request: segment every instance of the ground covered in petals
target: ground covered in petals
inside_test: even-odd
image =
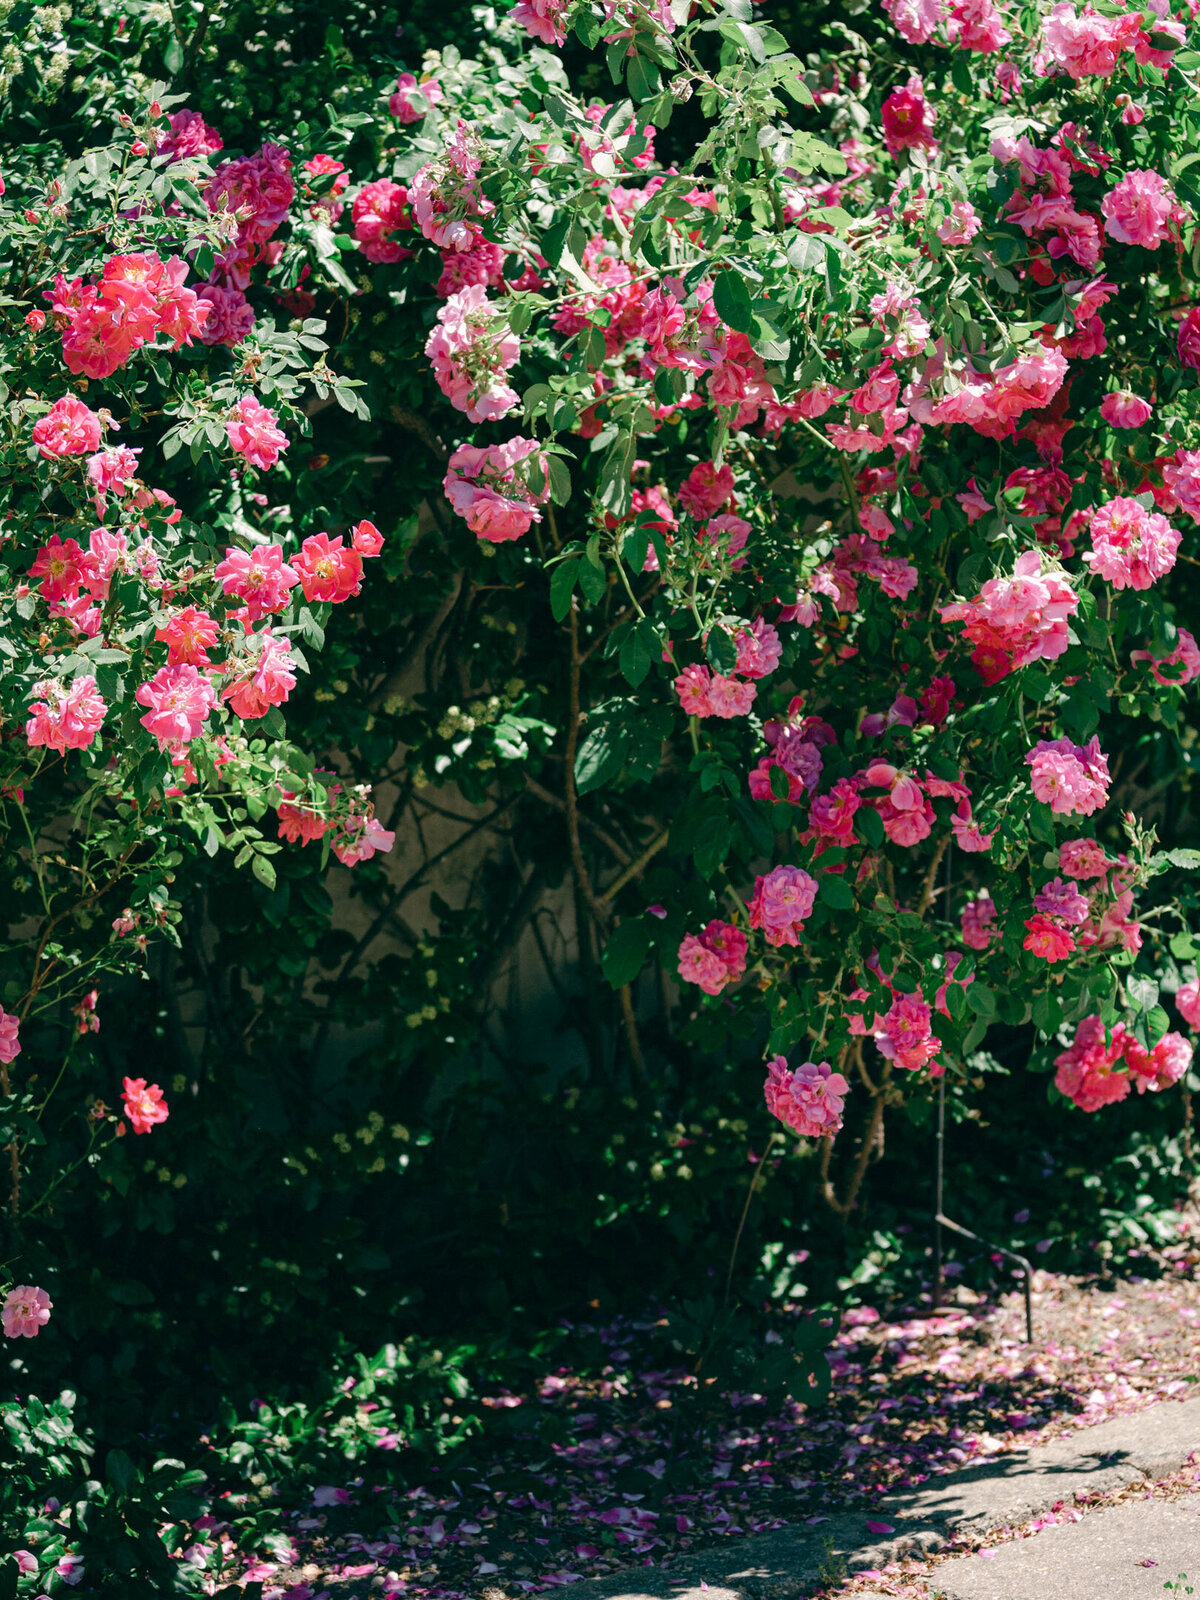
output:
[[[678,1554],[801,1520],[812,1523],[983,1457],[1026,1446],[1187,1391],[1200,1371],[1200,1285],[1180,1278],[1089,1283],[1037,1274],[1035,1344],[1025,1345],[1020,1295],[989,1304],[960,1286],[954,1304],[937,1313],[860,1306],[849,1312],[832,1354],[835,1377],[831,1400],[821,1411],[788,1401],[781,1410],[752,1395],[726,1394],[718,1410],[704,1400],[687,1368],[663,1361],[662,1322],[653,1317],[574,1332],[594,1350],[600,1340],[606,1359],[593,1377],[564,1366],[546,1373],[535,1391],[488,1396],[492,1427],[481,1442],[403,1487],[383,1462],[376,1476],[318,1486],[250,1559],[232,1548],[222,1522],[198,1528],[191,1559],[227,1581],[262,1581],[264,1599],[398,1595],[454,1600],[492,1588],[531,1594],[646,1562],[668,1566]],[[877,1575],[896,1594],[918,1594],[915,1564]],[[1183,1492],[1173,1479],[1160,1492]]]

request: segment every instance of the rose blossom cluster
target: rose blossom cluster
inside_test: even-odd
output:
[[[748,905],[750,927],[762,930],[767,944],[777,947],[798,945],[800,930],[813,911],[817,886],[815,879],[806,870],[783,864],[756,878],[754,894]]]
[[[1027,934],[1022,947],[1050,963],[1067,959],[1076,949],[1120,947],[1134,954],[1141,948],[1141,927],[1133,915],[1133,891],[1129,884],[1125,857],[1111,862],[1094,840],[1077,839],[1065,842],[1060,849],[1060,872],[1066,876],[1057,876],[1041,886],[1033,899],[1034,915],[1025,922]],[[1076,886],[1081,882],[1095,884],[1085,891]]]
[[[195,603],[169,609],[154,638],[167,647],[167,661],[135,689],[134,700],[145,709],[139,720],[164,751],[181,761],[186,746],[204,731],[210,714],[222,700],[244,721],[259,718],[284,701],[295,685],[295,662],[288,641],[266,629],[253,633],[251,625],[286,607],[292,589],[299,585],[308,602],[340,603],[360,591],[364,558],[378,556],[384,540],[372,523],[363,520],[352,531],[350,544],[322,533],[305,539],[292,565],[280,545],[266,544],[247,551],[230,546],[213,574],[226,595],[241,603],[226,615],[226,623],[242,622],[242,639],[224,661],[214,663],[208,652],[218,644],[222,623]],[[39,553],[31,570],[51,608],[73,606],[82,589],[103,602],[114,570],[128,566],[127,542],[123,530],[95,529],[89,551],[54,537]],[[34,686],[26,732],[29,745],[61,752],[90,747],[108,711],[93,676],[83,675],[66,684],[47,678]],[[254,430],[263,426],[261,419],[244,411],[238,426]],[[244,441],[248,451],[262,448],[262,438]]]
[[[605,44],[631,38],[638,32],[674,32],[676,21],[667,0],[603,0],[606,25],[620,24],[616,31],[601,35]],[[566,41],[565,18],[571,0],[518,0],[511,13],[513,20],[525,28],[531,36],[547,46],[561,47]]]
[[[932,1009],[918,993],[898,993],[873,1032],[877,1048],[885,1058],[904,1070],[917,1071],[936,1059],[940,1046],[939,1041],[932,1031]]]
[[[834,1136],[841,1128],[844,1100],[850,1085],[841,1073],[833,1071],[828,1062],[804,1062],[794,1070],[789,1069],[785,1057],[776,1055],[769,1061],[764,1090],[768,1110],[790,1129],[801,1136],[817,1138]]]
[[[1041,740],[1025,758],[1030,767],[1033,793],[1038,800],[1048,804],[1056,814],[1092,814],[1107,802],[1110,777],[1107,760],[1099,746],[1098,737],[1094,735],[1084,747],[1064,738],[1051,741]]]
[[[215,217],[225,219],[221,253],[217,255],[211,279],[199,290],[211,307],[211,314],[202,342],[234,346],[247,336],[256,321],[245,293],[250,283],[252,269],[258,262],[272,258],[274,235],[285,220],[296,193],[290,153],[280,145],[266,142],[255,155],[219,164],[204,193],[205,202]]]
[[[478,537],[497,544],[521,537],[535,521],[541,521],[540,507],[549,499],[549,474],[537,440],[516,436],[500,445],[484,447],[463,444],[451,455],[443,487],[452,507]]]
[[[237,218],[238,245],[266,245],[286,220],[288,208],[296,197],[296,185],[291,177],[291,157],[281,144],[265,144],[258,153],[219,165],[205,191],[205,204],[212,213],[226,213]]]
[[[460,119],[440,158],[426,164],[419,169],[409,186],[408,195],[414,219],[422,235],[440,249],[471,250],[481,237],[479,225],[471,219],[486,215],[494,209],[493,203],[484,197],[477,178],[482,164],[477,142],[467,124]]]
[[[508,325],[505,315],[488,297],[483,285],[472,284],[452,295],[437,313],[438,324],[427,340],[425,352],[431,359],[435,380],[452,405],[474,422],[497,420],[508,414],[520,399],[503,376],[519,361],[521,344]]]
[[[1135,47],[1142,33],[1141,17],[1135,12],[1117,16],[1103,16],[1089,4],[1078,10],[1071,0],[1059,0],[1042,24],[1042,42],[1049,62],[1076,81],[1089,76],[1110,77],[1122,52]]]
[[[978,372],[964,362],[948,365],[942,355],[932,357],[906,393],[908,415],[923,426],[963,424],[991,440],[1009,438],[1016,432],[1017,422],[1026,412],[1042,410],[1049,405],[1062,386],[1068,370],[1068,359],[1061,350],[1040,345],[1026,346],[1012,363],[993,372]]]
[[[1086,1113],[1126,1098],[1135,1082],[1140,1093],[1160,1091],[1179,1081],[1189,1068],[1194,1049],[1182,1035],[1168,1031],[1151,1050],[1147,1050],[1118,1022],[1108,1031],[1101,1017],[1093,1014],[1079,1023],[1073,1043],[1055,1058],[1055,1088]]]
[[[53,290],[45,292],[61,329],[63,360],[70,371],[94,379],[106,378],[123,366],[137,349],[163,335],[174,350],[202,335],[210,308],[195,290],[185,286],[188,269],[184,260],[175,256],[164,262],[153,252],[115,256],[106,261],[99,283],[92,285],[77,277],[69,285],[59,273]]]
[[[973,646],[972,662],[986,685],[994,684],[1011,672],[1039,660],[1054,660],[1065,652],[1069,645],[1068,620],[1078,609],[1078,598],[1063,573],[1047,566],[1039,550],[1025,551],[1016,560],[1012,577],[996,577],[985,582],[975,600],[954,602],[941,608],[940,615],[942,622],[962,622],[964,634]]]
[[[928,42],[943,24],[947,43],[962,49],[989,55],[1003,48],[1012,38],[992,0],[883,0],[883,7],[902,36],[910,42],[919,44]]]
[[[1093,548],[1082,556],[1083,562],[1117,589],[1146,590],[1174,567],[1181,537],[1161,513],[1148,511],[1137,499],[1119,495],[1092,514],[1088,527]]]
[[[786,720],[771,719],[764,724],[763,732],[770,751],[748,775],[749,790],[754,799],[774,803],[798,803],[805,792],[812,793],[819,781],[823,765],[822,748],[837,742],[835,730],[821,718],[802,715],[802,700],[797,696],[791,703]],[[771,775],[774,770],[780,770],[787,778],[786,795],[778,796],[772,787]]]
[[[412,251],[402,245],[394,236],[398,232],[411,231],[414,225],[409,200],[409,192],[404,186],[387,179],[379,179],[363,186],[356,195],[350,208],[355,240],[366,259],[375,263],[396,263],[412,255]]]
[[[395,834],[377,821],[369,785],[358,785],[347,791],[340,783],[326,784],[326,807],[320,809],[289,791],[283,791],[277,809],[279,838],[303,846],[329,835],[330,848],[339,861],[349,867],[370,859],[377,853],[389,853],[393,847]]]
[[[1072,164],[1063,148],[1038,149],[1025,134],[1015,138],[1004,136],[994,139],[990,150],[999,163],[1017,166],[1020,183],[1003,208],[1038,249],[1055,261],[1068,257],[1086,272],[1095,272],[1103,252],[1103,239],[1096,215],[1076,207],[1073,191]],[[1103,302],[1103,298],[1074,313],[1077,330],[1088,323]],[[1105,299],[1113,286],[1107,285]]]
[[[684,981],[696,984],[706,994],[717,995],[728,985],[740,979],[745,973],[748,940],[745,933],[730,923],[714,918],[699,935],[687,934],[681,942],[678,953],[678,974]]]
[[[83,675],[66,685],[51,679],[43,680],[34,685],[30,707],[31,715],[26,725],[26,739],[31,747],[43,747],[64,754],[68,750],[89,748],[103,722],[107,709],[106,703],[97,691],[95,676]]]

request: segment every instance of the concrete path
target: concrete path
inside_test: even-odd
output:
[[[1200,1595],[1200,1494],[1184,1502],[1140,1501],[1099,1510],[1074,1524],[1052,1526],[983,1555],[958,1556],[938,1565],[929,1582],[930,1594],[949,1600],[1144,1600],[1166,1600],[1164,1583],[1184,1573]]]
[[[1111,1492],[1142,1478],[1153,1480],[1178,1470],[1200,1446],[1200,1399],[1166,1403],[1083,1430],[1053,1444],[1005,1454],[930,1481],[917,1490],[890,1496],[868,1512],[841,1513],[814,1524],[802,1522],[765,1534],[743,1537],[681,1560],[668,1568],[640,1567],[571,1585],[571,1600],[789,1600],[842,1572],[878,1569],[902,1557],[936,1551],[953,1533],[979,1533],[1019,1524],[1078,1493]],[[1162,1583],[1182,1570],[1200,1580],[1200,1516],[1155,1502],[1098,1513],[1078,1524],[1043,1531],[988,1558],[966,1557],[939,1565],[935,1579],[957,1600],[1035,1600],[1034,1591],[1015,1588],[950,1588],[951,1567],[971,1573],[954,1579],[958,1584],[993,1583],[991,1571],[1006,1551],[1030,1551],[1049,1535],[1075,1534],[1102,1518],[1140,1512],[1162,1543],[1163,1560],[1159,1567],[1138,1569],[1156,1580],[1144,1593],[1163,1596]],[[1094,1586],[1073,1591],[1039,1577],[1036,1600],[1109,1600],[1132,1600],[1143,1593],[1140,1576],[1122,1568],[1124,1588],[1103,1589],[1085,1566],[1084,1575]],[[1193,1538],[1194,1552],[1181,1562],[1175,1548]],[[1120,1545],[1122,1523],[1111,1523],[1110,1549]]]

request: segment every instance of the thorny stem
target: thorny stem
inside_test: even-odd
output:
[[[639,1036],[633,1004],[631,985],[627,983],[620,986],[619,995],[623,1026],[636,1077],[640,1082],[644,1082],[646,1077],[646,1069]]]
[[[626,572],[624,562],[618,554],[616,560],[616,567],[623,586],[640,619],[645,619],[645,613],[633,590]]]
[[[608,919],[607,908],[597,899],[581,848],[577,798],[574,774],[580,719],[580,662],[577,612],[573,602],[568,613],[570,652],[568,720],[566,742],[564,783],[565,791],[565,809],[571,858],[577,881],[598,928],[604,930]]]
[[[724,1294],[725,1303],[728,1303],[734,1270],[741,1240],[751,1203],[767,1163],[767,1159],[776,1140],[779,1136],[776,1130],[771,1135],[753,1174],[746,1196],[732,1248],[727,1271]]]
[[[936,891],[934,887],[938,871],[952,836],[948,832],[939,840],[926,872],[916,914],[923,916],[933,901]]]
[[[831,1210],[844,1219],[848,1217],[854,1206],[882,1128],[885,1106],[892,1097],[890,1083],[893,1063],[887,1062],[878,1084],[873,1090],[871,1107],[867,1122],[843,1195],[839,1198],[829,1174],[833,1143],[832,1136],[827,1136],[822,1142],[822,1155],[820,1172],[822,1197]],[[839,1068],[844,1064],[848,1052],[844,1051],[839,1060]]]
[[[666,829],[649,843],[646,847],[602,893],[600,897],[602,902],[609,902],[631,881],[639,876],[653,858],[667,843],[670,829]]]
[[[863,532],[860,514],[860,509],[857,491],[852,478],[847,460],[843,452],[839,461],[840,472],[855,530],[859,533]]]

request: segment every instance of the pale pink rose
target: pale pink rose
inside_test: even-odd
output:
[[[1034,796],[1059,814],[1091,814],[1107,802],[1110,777],[1106,759],[1100,750],[1097,737],[1093,736],[1086,746],[1079,746],[1066,739],[1039,742],[1025,759],[1032,769],[1031,778]]]
[[[1059,848],[1059,866],[1063,873],[1079,881],[1088,881],[1104,877],[1114,863],[1109,860],[1103,848],[1096,840],[1087,837],[1064,841]]]
[[[75,679],[68,688],[53,680],[43,680],[34,686],[30,720],[26,723],[26,739],[31,746],[44,746],[64,753],[69,749],[85,749],[90,746],[103,721],[108,706],[96,690],[96,679],[91,675]]]
[[[882,0],[883,7],[902,36],[912,44],[923,44],[932,37],[943,17],[943,6],[940,0]]]
[[[741,681],[726,675],[714,673],[708,688],[710,715],[723,719],[730,719],[748,714],[755,700],[757,689],[754,683]]]
[[[1112,426],[1124,429],[1132,429],[1142,427],[1152,414],[1153,408],[1147,401],[1127,390],[1106,394],[1100,406],[1101,415]]]
[[[388,100],[389,111],[401,124],[412,124],[422,119],[431,108],[441,103],[444,95],[436,79],[431,77],[419,82],[412,73],[400,73],[395,90]]]
[[[1118,182],[1101,201],[1101,210],[1105,218],[1105,230],[1111,238],[1119,242],[1154,250],[1171,236],[1170,226],[1177,203],[1175,195],[1163,177],[1153,170],[1133,170]]]
[[[1177,1008],[1184,1019],[1193,1029],[1200,1029],[1200,980],[1194,977],[1181,984],[1176,993],[1175,999]]]
[[[948,246],[959,246],[969,243],[981,227],[981,222],[973,206],[967,201],[954,201],[951,207],[951,215],[938,226],[937,233],[942,243]]]
[[[510,14],[514,22],[525,28],[529,34],[547,46],[561,47],[565,42],[566,36],[563,18],[570,0],[518,0]]]
[[[7,1338],[34,1338],[48,1321],[53,1304],[45,1290],[31,1285],[19,1285],[7,1292],[0,1310],[0,1326]]]
[[[102,427],[99,417],[74,396],[66,396],[55,402],[47,414],[34,424],[31,437],[43,456],[49,459],[60,456],[84,454],[99,449]]]
[[[1043,24],[1042,37],[1047,53],[1075,81],[1087,76],[1110,77],[1122,50],[1133,46],[1141,30],[1138,13],[1112,18],[1102,16],[1088,5],[1080,12],[1069,0],[1056,4]]]
[[[0,1006],[0,1063],[7,1064],[11,1063],[21,1051],[21,1045],[19,1039],[19,1019],[16,1015],[7,1013]]]
[[[776,946],[798,944],[798,931],[811,914],[815,903],[816,882],[806,870],[787,865],[774,868],[768,875],[757,877],[754,895],[748,905],[750,927],[762,929],[767,943]]]
[[[1181,536],[1160,513],[1147,511],[1136,499],[1120,496],[1108,502],[1092,515],[1089,525],[1092,547],[1081,559],[1117,589],[1146,590],[1174,567]]]
[[[189,663],[175,666],[167,665],[160,668],[151,680],[140,685],[134,695],[138,703],[149,708],[139,721],[154,735],[162,749],[189,742],[200,733],[209,714],[218,702],[212,684]]]
[[[247,620],[256,621],[273,611],[282,610],[287,603],[289,591],[300,582],[299,574],[285,561],[282,548],[278,544],[256,545],[250,552],[227,546],[225,559],[214,568],[214,577],[221,581],[226,595],[235,595],[246,603]]]
[[[288,445],[286,435],[276,426],[278,419],[275,413],[263,405],[252,395],[244,395],[236,403],[234,418],[226,423],[226,431],[231,447],[250,464],[263,470],[271,468]]]

